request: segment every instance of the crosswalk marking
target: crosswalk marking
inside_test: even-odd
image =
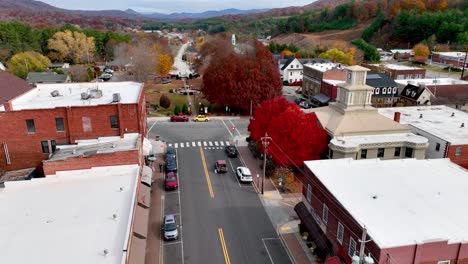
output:
[[[192,146],[195,147],[196,145],[196,143],[194,142],[192,142]]]
[[[190,142],[186,142],[186,147],[190,147]]]
[[[213,143],[210,141],[208,142],[210,147],[213,146]]]
[[[222,140],[220,143],[221,146],[224,146],[224,142]]]
[[[176,148],[178,148],[178,143],[175,143],[174,146]]]
[[[225,142],[226,146],[229,146],[231,144],[229,143],[231,142],[227,141]]]
[[[184,148],[184,143],[182,143],[184,142],[180,143],[180,147],[183,148]]]
[[[172,147],[172,144],[170,143],[167,145],[170,147]]]
[[[174,143],[176,142],[171,143],[167,143],[167,147],[182,148],[198,147],[202,147],[205,149],[211,149],[213,150],[218,149],[222,149],[225,147],[223,146],[228,146],[230,145],[229,141],[193,141],[189,142],[180,142]]]
[[[201,142],[197,142],[197,144],[200,148],[202,144],[201,143]]]
[[[219,146],[219,143],[216,141],[214,142],[215,146]]]
[[[207,142],[205,140],[203,143],[203,146],[207,147],[205,146],[207,146]]]

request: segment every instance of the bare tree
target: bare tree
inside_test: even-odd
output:
[[[154,74],[157,64],[157,59],[156,55],[153,50],[151,42],[147,41],[142,41],[132,48],[131,53],[131,64],[133,64],[133,75],[136,81],[144,81],[148,80],[150,74]]]

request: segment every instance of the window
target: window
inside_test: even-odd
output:
[[[299,68],[299,65],[296,65],[296,68]]]
[[[119,127],[119,122],[118,117],[113,115],[114,116],[110,116],[110,120],[111,128],[116,129],[120,128]]]
[[[361,159],[366,159],[367,157],[367,149],[362,149],[361,152]]]
[[[310,203],[311,202],[312,194],[312,187],[309,183],[307,186],[307,199]]]
[[[397,79],[400,80],[405,79],[405,76],[403,75],[397,75]]]
[[[397,157],[399,157],[401,152],[401,147],[396,147],[394,152],[394,156]]]
[[[90,117],[82,117],[82,122],[83,132],[92,132],[92,128],[91,119]]]
[[[300,72],[300,75],[303,75],[303,72]]]
[[[26,120],[26,122],[28,133],[35,133],[35,126],[34,121],[33,119],[30,119]]]
[[[438,151],[440,150],[440,143],[436,143],[436,145],[435,150]]]
[[[405,150],[405,157],[410,158],[414,157],[413,156],[413,150],[412,148],[408,148],[408,146]]]
[[[455,154],[456,156],[460,156],[462,153],[462,147],[457,147],[456,150]]]
[[[324,203],[323,206],[322,219],[325,224],[328,222],[328,208]]]
[[[339,242],[341,245],[343,241],[344,229],[344,228],[342,224],[338,222],[337,237],[338,242]]]
[[[438,261],[438,264],[450,264],[450,260],[446,260],[444,261]]]
[[[384,157],[385,149],[383,148],[378,148],[377,155],[378,158],[382,158]]]
[[[63,118],[57,118],[55,119],[56,123],[56,128],[57,132],[63,132],[64,130],[64,125]]]
[[[397,94],[397,88],[395,86],[393,89],[393,94]]]
[[[41,141],[41,146],[43,154],[44,153],[53,153],[56,149],[56,141],[54,140],[50,140],[48,141]]]
[[[293,68],[294,66],[292,64],[290,68]]]
[[[293,74],[293,72],[290,72],[290,76],[294,75]]]
[[[383,87],[385,88],[382,88],[382,94],[386,94],[387,88]]]
[[[375,94],[379,94],[379,88],[376,88],[375,90]]]
[[[351,257],[355,254],[357,245],[355,240],[351,237],[350,238],[349,247],[348,251],[348,255]]]

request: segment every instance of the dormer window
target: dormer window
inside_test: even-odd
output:
[[[376,88],[374,92],[375,94],[379,94],[379,88]]]
[[[294,68],[294,64],[293,66],[292,64],[290,68]]]
[[[386,90],[388,90],[384,87],[382,90],[382,94],[386,94]]]

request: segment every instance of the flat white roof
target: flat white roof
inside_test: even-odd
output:
[[[114,93],[119,93],[121,97],[120,103],[127,104],[136,104],[140,95],[143,91],[143,84],[134,82],[102,82],[100,83],[75,83],[53,84],[38,84],[37,87],[18,97],[12,101],[13,110],[36,109],[49,109],[58,107],[77,106],[91,106],[112,104]],[[81,98],[81,93],[85,93],[97,88],[102,92],[102,97],[83,100]],[[50,94],[54,91],[58,91],[59,95],[54,97]]]
[[[139,169],[139,165],[127,165],[125,166],[99,167],[86,170],[66,171],[44,178],[34,179],[30,181],[6,182],[4,189],[0,189],[0,211],[4,212],[0,218],[0,257],[3,263],[27,264],[38,262],[52,264],[74,263],[79,264],[86,263],[101,264],[120,264],[126,256],[125,251],[129,234],[129,229],[135,196]],[[108,249],[108,255],[104,256],[104,249]],[[115,213],[117,218],[112,218]]]
[[[405,65],[393,64],[385,64],[385,67],[389,69],[396,70],[420,70],[424,68],[422,68],[409,66]]]
[[[341,64],[337,63],[334,63],[329,62],[325,63],[308,63],[303,66],[308,67],[314,69],[318,71],[323,72],[330,70],[334,68],[344,68]]]
[[[442,105],[436,106],[426,106],[404,107],[382,108],[378,108],[379,113],[393,120],[395,112],[401,112],[400,123],[409,125],[417,128],[444,140],[453,145],[463,145],[468,144],[468,113]],[[465,127],[460,127],[463,122]],[[452,112],[455,115],[452,117]],[[422,113],[422,118],[419,117]]]
[[[305,164],[361,226],[366,226],[369,234],[376,243],[382,248],[389,248],[424,243],[432,240],[458,242],[468,240],[468,211],[460,208],[465,208],[468,203],[466,192],[468,188],[468,171],[446,159],[417,160],[413,159],[384,160],[376,159],[362,160],[342,159],[306,161]]]
[[[438,54],[442,56],[457,58],[457,59],[464,58],[466,54],[465,52],[459,52],[455,51],[453,52],[435,52],[433,53]]]
[[[342,147],[349,148],[357,147],[364,144],[390,143],[407,142],[415,144],[428,144],[428,139],[424,137],[416,135],[412,133],[398,133],[396,134],[367,135],[354,136],[336,137],[330,141],[333,145]]]
[[[411,49],[391,49],[391,51],[390,49],[391,53],[406,53],[413,54],[413,50]]]
[[[341,80],[335,80],[327,79],[323,79],[322,81],[329,84],[336,86],[340,84],[346,83],[345,81]]]
[[[428,78],[424,79],[417,79],[399,80],[395,80],[396,83],[404,85],[411,84],[416,85],[423,84],[427,86],[433,86],[438,85],[436,86],[446,85],[463,84],[468,85],[468,81],[450,78]]]

